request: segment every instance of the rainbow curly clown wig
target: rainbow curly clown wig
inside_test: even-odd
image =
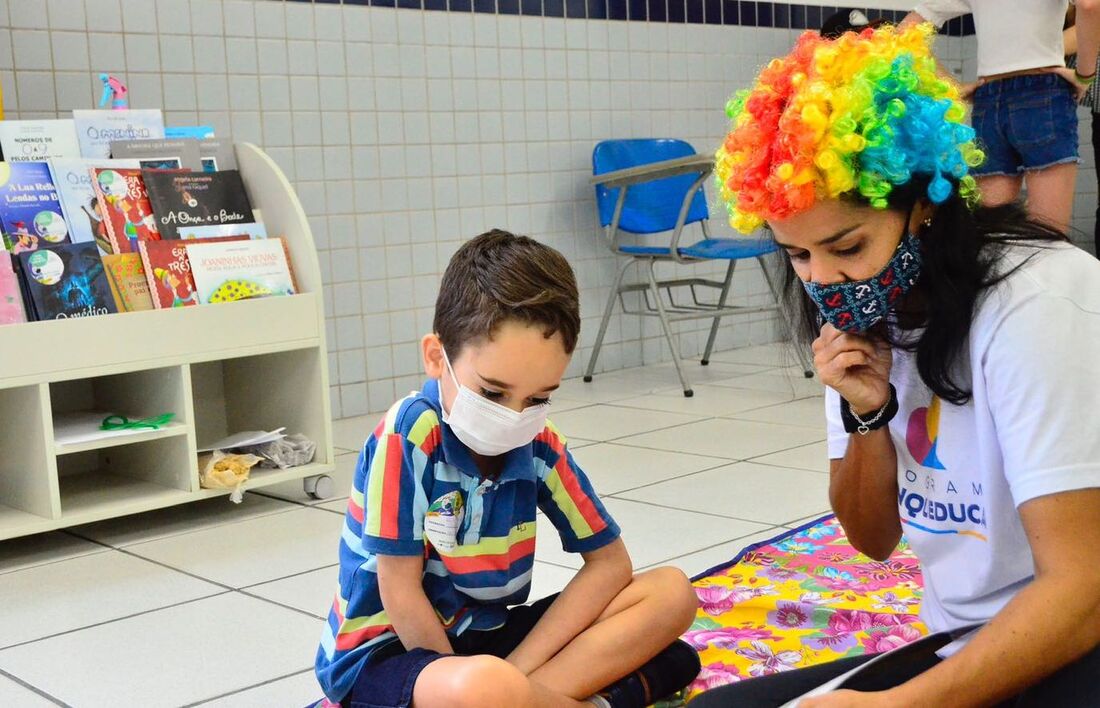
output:
[[[964,123],[966,112],[956,84],[939,76],[931,52],[933,26],[926,24],[902,30],[887,26],[827,41],[814,32],[803,33],[789,56],[773,60],[760,73],[752,89],[739,92],[726,106],[732,126],[717,154],[715,171],[721,195],[728,207],[732,227],[748,234],[767,220],[784,218],[804,211],[818,200],[850,196],[878,208],[887,208],[892,190],[918,176],[927,180],[927,198],[938,205],[957,191],[971,206],[977,202],[976,184],[969,171],[984,159],[974,142],[975,131]]]

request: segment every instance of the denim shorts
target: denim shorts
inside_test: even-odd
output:
[[[405,650],[398,640],[381,649],[360,672],[350,694],[341,704],[345,708],[407,708],[411,705],[415,684],[419,675],[430,663],[447,655],[424,649]],[[505,624],[497,629],[485,631],[468,631],[457,637],[452,637],[451,642],[457,656],[488,655],[505,658],[522,642],[557,597],[557,593],[530,604],[511,608]]]
[[[1077,106],[1070,85],[1056,74],[1036,74],[1011,77],[990,82],[978,87],[973,96],[972,124],[976,132],[979,145],[986,155],[986,161],[973,171],[977,175],[1015,175],[1056,165],[1079,162]]]

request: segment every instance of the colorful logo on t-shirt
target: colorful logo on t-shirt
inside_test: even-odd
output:
[[[929,407],[915,409],[910,416],[907,428],[906,442],[910,453],[915,460],[924,467],[940,470],[945,470],[944,466],[937,456],[938,433],[940,414],[940,399],[934,395]]]

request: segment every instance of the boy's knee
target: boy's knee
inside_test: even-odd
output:
[[[512,665],[502,659],[487,655],[467,657],[455,672],[449,684],[450,694],[449,705],[453,708],[512,708],[516,706],[529,705],[532,699],[530,685],[526,676]]]
[[[653,590],[659,597],[661,605],[670,623],[674,625],[678,635],[690,627],[695,618],[698,607],[698,598],[690,581],[682,571],[674,567],[663,567],[651,570]]]

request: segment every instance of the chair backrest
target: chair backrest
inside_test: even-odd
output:
[[[697,174],[687,174],[634,185],[629,188],[618,228],[632,233],[647,234],[673,230],[686,193],[698,178]],[[696,151],[688,142],[672,139],[625,139],[601,141],[593,150],[593,174],[600,174],[656,162],[694,155]],[[601,226],[611,225],[619,190],[596,185],[596,196]],[[704,192],[700,187],[692,199],[685,225],[707,219],[708,213]]]

